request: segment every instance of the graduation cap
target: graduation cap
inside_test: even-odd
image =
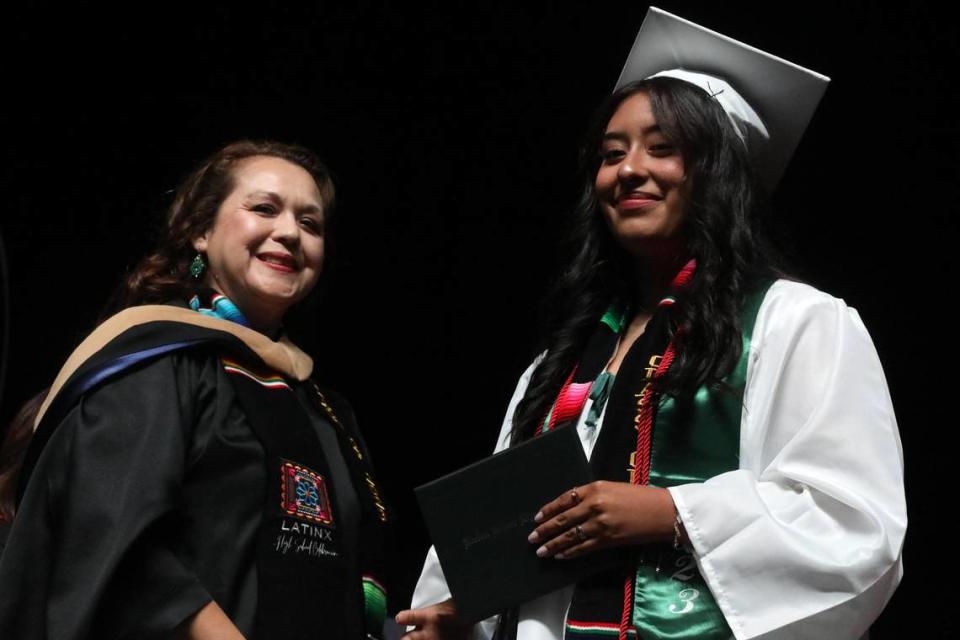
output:
[[[660,76],[668,76],[691,82],[706,91],[722,105],[750,152],[762,180],[771,191],[779,181],[829,83],[829,78],[654,7],[650,6],[616,86],[616,90],[629,82]]]

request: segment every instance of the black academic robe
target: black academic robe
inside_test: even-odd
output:
[[[37,460],[0,562],[0,635],[1,639],[161,638],[213,599],[248,638],[253,634],[257,597],[257,576],[254,544],[264,502],[265,472],[264,451],[248,423],[217,354],[199,346],[175,352],[134,366],[86,394],[66,413]],[[363,595],[356,546],[360,506],[332,426],[307,401],[305,385],[291,382],[316,430],[329,466],[334,500],[340,501],[340,524],[346,528],[342,550],[356,575],[356,588],[342,592],[341,620],[324,620],[317,638],[362,637]]]

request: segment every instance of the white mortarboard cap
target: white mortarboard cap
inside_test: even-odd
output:
[[[716,98],[727,113],[741,138],[747,145],[759,174],[765,185],[772,190],[779,181],[829,83],[829,78],[673,15],[655,7],[650,7],[615,88],[637,80],[664,75],[685,80],[699,86]]]

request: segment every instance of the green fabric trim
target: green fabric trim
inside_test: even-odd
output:
[[[619,334],[622,330],[626,322],[626,314],[627,310],[626,306],[618,303],[614,303],[606,310],[601,319],[601,323],[606,324],[615,334]]]
[[[363,588],[365,607],[365,619],[367,630],[376,632],[376,637],[378,637],[383,627],[386,616],[387,606],[387,599],[386,594],[378,585],[367,579],[363,579]]]
[[[555,400],[554,403],[551,407],[542,425],[541,431],[545,432],[548,430],[551,418],[554,411],[556,404]]]
[[[752,335],[759,308],[772,282],[768,282],[747,297],[741,317],[743,348],[736,366],[715,388],[699,388],[692,398],[661,398],[656,414],[651,452],[650,486],[665,487],[702,482],[714,476],[739,468],[740,423]],[[707,640],[730,639],[732,633],[698,569],[692,556],[684,550],[674,550],[668,545],[647,547],[635,577],[633,622],[642,638],[656,639]]]
[[[596,427],[600,416],[607,401],[615,379],[615,375],[605,371],[598,376],[591,389],[589,397],[593,402],[586,418],[585,424],[590,427]]]
[[[699,388],[692,398],[677,399],[672,397],[663,397],[658,406],[651,450],[650,485],[668,487],[691,482],[699,482],[739,467],[739,446],[742,403],[753,330],[759,308],[772,282],[747,297],[741,317],[742,349],[739,360],[732,371],[714,388]]]

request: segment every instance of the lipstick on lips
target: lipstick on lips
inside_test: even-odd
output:
[[[255,256],[268,267],[281,272],[288,273],[294,272],[299,268],[294,257],[288,254],[274,252],[264,252]]]
[[[638,211],[647,209],[659,203],[662,199],[661,197],[647,192],[635,191],[620,195],[617,200],[617,208],[622,211]]]

